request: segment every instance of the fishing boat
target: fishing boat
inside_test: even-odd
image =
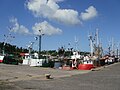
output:
[[[43,59],[43,57],[39,59],[38,54],[38,53],[31,54],[31,55],[28,53],[22,53],[19,55],[21,55],[23,59],[23,64],[22,62],[23,65],[36,66],[46,67],[49,66],[49,62],[48,57],[47,59],[45,55]]]
[[[4,58],[4,55],[0,55],[0,63],[2,63]]]
[[[78,68],[81,70],[90,70],[96,66],[99,66],[99,59],[100,61],[99,57],[100,58],[102,54],[102,47],[100,41],[99,43],[99,39],[98,36],[99,38],[98,34],[99,36],[98,29],[96,29],[96,31],[95,36],[93,36],[89,34],[88,36],[90,43],[90,51],[91,49],[90,55],[84,56],[83,63],[81,64],[79,64]]]
[[[89,56],[84,56],[82,63],[78,65],[78,69],[81,70],[92,70],[90,69],[94,68],[93,62]]]

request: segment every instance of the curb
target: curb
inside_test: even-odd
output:
[[[106,65],[95,68],[91,69],[91,71],[98,71],[104,68],[105,68],[118,64],[120,64],[120,62],[116,62],[118,63],[109,64],[111,65]]]

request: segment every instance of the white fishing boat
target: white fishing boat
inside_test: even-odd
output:
[[[36,66],[42,66],[40,67],[44,66],[48,66],[49,62],[50,61],[46,58],[42,59],[44,58],[40,59],[39,60],[38,53],[35,53],[31,55],[28,54],[30,53],[23,53],[21,54],[23,58],[23,64],[22,62],[23,65]]]
[[[4,58],[4,55],[0,55],[0,63],[2,63]]]

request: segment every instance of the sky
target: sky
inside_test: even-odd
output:
[[[41,46],[42,44],[42,50],[56,50],[60,47],[62,46],[67,49],[67,48],[72,47],[81,51],[90,51],[88,36],[90,34],[94,34],[97,28],[99,31],[99,37],[104,49],[108,48],[107,47],[110,40],[111,42],[111,38],[114,38],[114,42],[116,43],[116,47],[119,43],[120,35],[120,9],[119,11],[120,5],[119,6],[120,0],[0,0],[0,42],[4,42],[6,40],[7,43],[21,47],[26,48],[31,44],[29,43],[34,42],[33,47],[34,50],[38,50],[38,42],[39,42],[37,38],[34,38],[42,34],[42,41]],[[7,40],[6,38],[8,36]]]

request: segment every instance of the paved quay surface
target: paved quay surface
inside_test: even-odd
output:
[[[115,63],[117,64],[114,64],[104,68],[102,67],[92,71],[72,71],[58,70],[54,69],[37,67],[33,67],[18,65],[19,66],[14,65],[10,65],[0,64],[0,90],[120,90],[120,63]],[[46,80],[44,75],[48,73],[51,74],[53,79]]]
[[[4,80],[11,81],[17,81],[24,80],[28,80],[33,79],[31,80],[38,78],[42,80],[43,79],[45,79],[45,74],[50,74],[52,79],[53,77],[54,79],[56,78],[65,77],[69,77],[73,75],[80,74],[82,74],[90,72],[89,70],[85,71],[71,70],[62,70],[50,68],[38,67],[33,67],[22,65],[14,65],[4,64],[0,64],[0,80],[6,81]]]

